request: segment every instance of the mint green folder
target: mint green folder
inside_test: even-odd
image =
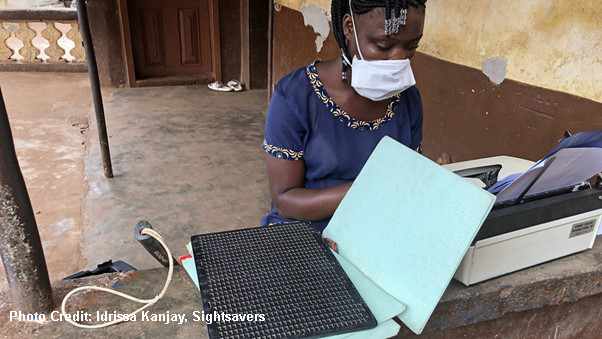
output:
[[[348,261],[338,254],[333,252],[337,260],[345,272],[352,282],[354,286],[362,297],[375,317],[378,323],[383,322],[401,314],[406,309],[406,305],[394,298],[383,290],[367,277]]]
[[[378,323],[378,327],[368,330],[327,337],[329,339],[340,339],[344,338],[363,339],[388,338],[396,335],[401,327],[391,319],[399,315],[406,309],[405,305],[394,298],[379,287],[345,259],[336,253],[333,253],[343,269],[375,317]]]
[[[198,278],[196,268],[196,264],[193,258],[188,258],[183,260],[181,264],[188,274],[197,288],[198,289],[200,290]]]
[[[407,309],[398,317],[415,333],[421,333],[430,316],[441,298],[460,262],[494,203],[495,197],[489,193],[468,183],[463,179],[389,137],[385,137],[378,145],[341,203],[324,232],[324,236],[337,242],[339,255],[348,261],[367,278],[393,298],[406,305]],[[369,305],[372,311],[377,311]]]
[[[192,280],[196,287],[200,290],[200,289],[197,272],[196,268],[196,264],[194,260],[194,256],[191,244],[191,242],[186,243],[186,248],[188,252],[192,257],[184,260],[182,261],[182,265],[185,270]]]

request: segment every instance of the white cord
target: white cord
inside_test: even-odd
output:
[[[169,269],[167,279],[163,288],[159,295],[152,299],[140,299],[115,290],[96,286],[85,286],[77,288],[68,293],[63,300],[61,307],[61,311],[62,315],[66,315],[65,307],[68,299],[74,294],[84,290],[96,290],[111,293],[119,296],[145,305],[136,310],[128,315],[126,319],[130,319],[134,315],[143,310],[151,306],[163,297],[171,282],[173,274],[173,263],[172,254],[160,235],[156,231],[146,228],[141,231],[141,234],[147,234],[154,238],[163,246],[166,251],[169,262]],[[107,327],[127,320],[123,318],[99,324],[91,325],[82,324],[74,321],[68,317],[62,317],[76,327],[94,329]]]

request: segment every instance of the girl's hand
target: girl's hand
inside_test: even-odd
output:
[[[336,252],[338,253],[338,248],[336,242],[335,243],[332,239],[328,238],[324,238],[328,243],[331,249]]]
[[[452,163],[452,159],[450,155],[445,152],[444,152],[437,158],[436,162],[440,165],[444,165]]]

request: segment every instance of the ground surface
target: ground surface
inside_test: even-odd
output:
[[[158,267],[158,263],[133,239],[133,228],[138,220],[146,219],[162,234],[176,255],[185,253],[184,245],[193,234],[258,225],[261,216],[269,209],[269,198],[263,161],[264,157],[260,149],[266,105],[266,91],[250,91],[238,93],[217,93],[200,86],[104,90],[105,106],[115,178],[104,179],[87,74],[17,73],[0,73],[0,82],[8,110],[20,164],[27,184],[44,247],[52,281],[84,269],[92,269],[108,259],[122,260],[139,269]],[[4,272],[0,268],[0,291],[7,288]]]
[[[86,190],[83,180],[83,161],[87,151],[90,114],[90,92],[88,80],[84,74],[4,73],[0,73],[0,82],[12,129],[16,150],[34,210],[42,239],[51,278],[60,278],[84,267],[87,260],[81,256],[80,248],[82,239],[82,203]],[[3,268],[0,268],[0,290],[6,289],[7,285]]]
[[[206,326],[201,317],[202,306],[200,306],[198,290],[181,266],[174,270],[173,280],[164,297],[148,309],[146,314],[138,313],[136,320],[100,329],[79,329],[64,321],[60,321],[59,313],[50,314],[43,324],[18,320],[18,318],[10,319],[10,310],[14,309],[10,302],[2,303],[9,298],[0,293],[0,329],[0,338],[134,338],[208,338]],[[165,282],[167,268],[134,272],[106,274],[93,277],[58,282],[53,285],[54,298],[59,304],[66,294],[74,288],[89,285],[105,287],[146,299],[150,299],[159,293]],[[68,313],[89,313],[89,319],[95,322],[99,314],[109,313],[127,314],[137,309],[141,305],[104,292],[88,291],[75,295],[69,299],[66,309]],[[153,321],[152,314],[162,315],[175,314],[185,317],[175,322],[167,322],[165,318],[160,321]]]

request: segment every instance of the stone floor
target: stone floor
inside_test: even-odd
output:
[[[133,229],[138,220],[146,219],[162,234],[176,255],[186,253],[184,246],[192,234],[258,225],[261,216],[268,210],[269,196],[260,143],[267,104],[265,91],[248,91],[237,93],[211,92],[203,86],[126,89],[104,89],[105,107],[115,178],[106,179],[103,173],[87,74],[0,73],[0,81],[10,117],[20,163],[29,191],[43,242],[52,281],[84,269],[92,269],[106,260],[122,260],[139,269],[158,267],[158,263],[134,240]],[[0,290],[7,288],[4,272],[0,272]]]
[[[107,180],[103,175],[98,144],[94,138],[90,143],[90,151],[84,162],[85,183],[89,189],[83,203],[84,218],[82,254],[90,267],[109,259],[125,261],[139,269],[155,267],[159,264],[133,239],[134,225],[141,219],[147,219],[167,241],[176,255],[186,253],[185,246],[191,235],[258,225],[262,215],[269,209],[269,195],[261,145],[266,104],[266,91],[250,91],[238,93],[213,92],[202,86],[186,87],[159,87],[117,90],[106,104],[107,117],[115,178]]]
[[[80,248],[83,239],[82,226],[83,222],[82,203],[87,189],[83,180],[83,160],[87,152],[89,135],[89,124],[91,117],[89,82],[85,74],[4,73],[0,73],[0,83],[12,128],[15,145],[21,168],[25,179],[40,231],[50,275],[54,279],[58,279],[77,271],[86,266],[86,260],[81,255]],[[7,289],[3,266],[0,270],[0,290]]]

